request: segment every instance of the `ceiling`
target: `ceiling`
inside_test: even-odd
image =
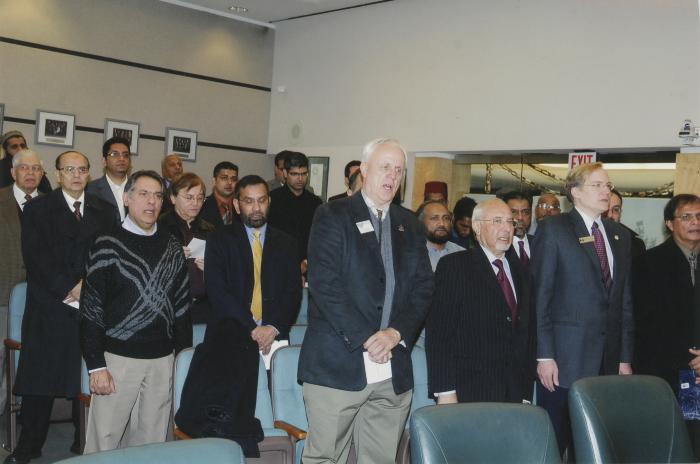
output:
[[[375,1],[367,0],[160,0],[165,2],[229,17],[235,16],[249,19],[255,22],[272,23],[283,20],[303,16],[362,6],[370,6],[374,4],[392,0]],[[230,10],[231,5],[248,8],[248,12],[238,12]]]

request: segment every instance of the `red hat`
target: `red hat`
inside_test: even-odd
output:
[[[424,197],[431,193],[442,193],[445,198],[449,197],[448,196],[448,188],[447,183],[439,181],[430,181],[425,183]]]

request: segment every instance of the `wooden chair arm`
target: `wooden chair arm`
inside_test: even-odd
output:
[[[297,440],[305,440],[307,436],[307,432],[299,428],[284,421],[276,420],[274,423],[274,427],[278,429],[283,430],[291,437]]]
[[[16,341],[12,339],[5,339],[4,341],[4,345],[8,348],[12,350],[21,350],[21,343]]]
[[[91,395],[83,393],[80,393],[79,395],[79,399],[80,403],[88,407],[90,406],[91,402]]]
[[[176,426],[174,429],[174,433],[175,437],[181,440],[189,440],[193,438],[178,428]]]

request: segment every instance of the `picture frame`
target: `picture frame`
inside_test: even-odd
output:
[[[5,105],[4,103],[0,103],[0,134],[4,134],[4,129],[3,131],[4,125],[4,121]]]
[[[321,198],[325,203],[327,200],[327,190],[329,167],[329,157],[312,157],[308,157],[309,165],[309,178],[308,185],[312,187],[315,194]]]
[[[130,143],[129,148],[132,155],[138,155],[138,148],[140,132],[140,123],[136,122],[111,119],[105,119],[104,138],[105,141],[113,137],[118,136],[127,139]]]
[[[37,110],[35,144],[57,146],[71,148],[74,146],[75,122],[75,115],[73,114],[42,110]]]
[[[197,142],[198,132],[191,130],[167,127],[166,129],[165,144],[165,155],[172,154],[176,154],[180,156],[183,161],[192,162],[196,162]]]

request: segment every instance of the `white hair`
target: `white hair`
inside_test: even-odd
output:
[[[507,204],[498,198],[491,198],[478,203],[475,207],[472,214],[472,221],[478,221],[482,219],[486,212],[486,210],[493,206],[507,206]]]
[[[43,164],[37,153],[29,149],[25,149],[20,151],[13,156],[12,163],[12,168],[16,168],[25,158],[34,155],[39,159],[39,164],[43,166]]]
[[[369,142],[363,147],[362,154],[362,162],[367,163],[372,155],[376,152],[377,148],[382,145],[388,145],[393,146],[401,150],[404,156],[404,161],[407,162],[407,157],[406,150],[402,146],[398,140],[391,138],[379,138],[373,140]]]

